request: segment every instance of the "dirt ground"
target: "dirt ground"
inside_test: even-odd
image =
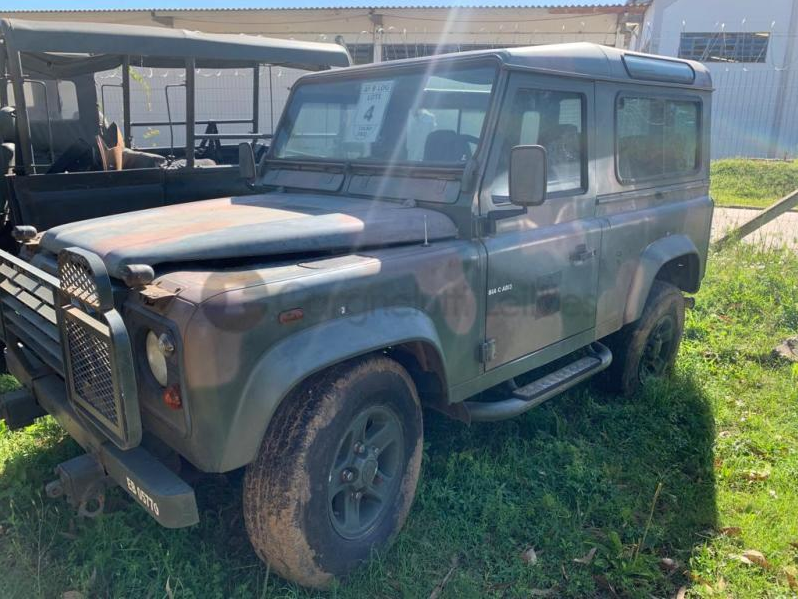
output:
[[[798,212],[788,212],[778,217],[763,227],[746,236],[744,241],[752,243],[762,244],[766,246],[786,246],[798,250]],[[755,209],[744,209],[715,207],[711,238],[714,241],[730,230],[760,213],[762,211]]]

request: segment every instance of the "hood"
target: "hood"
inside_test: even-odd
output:
[[[313,253],[332,251],[341,252],[377,246],[423,242],[426,236],[430,240],[456,237],[456,227],[448,217],[436,211],[394,203],[346,197],[275,193],[193,202],[110,216],[62,225],[48,230],[41,239],[41,247],[54,253],[66,248],[76,246],[95,253],[103,259],[111,276],[119,278],[122,266],[130,264],[156,265],[166,263]]]

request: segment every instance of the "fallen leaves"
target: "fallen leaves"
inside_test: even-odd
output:
[[[534,548],[530,546],[530,547],[521,554],[521,559],[529,565],[532,566],[536,565],[538,561],[537,553],[536,553]]]
[[[671,558],[665,558],[660,559],[659,566],[662,571],[669,575],[673,574],[679,567],[679,562]]]
[[[770,566],[764,555],[759,550],[748,549],[738,556],[733,556],[739,561],[747,565],[756,565],[765,568],[769,568]]]
[[[444,589],[450,580],[459,564],[459,556],[455,555],[452,559],[450,568],[447,573],[444,577],[433,589],[429,596],[429,599],[437,599],[442,593]]]
[[[764,555],[759,551],[750,549],[743,552],[743,557],[746,558],[755,564],[765,568],[769,568],[769,564]]]
[[[773,353],[774,357],[779,357],[792,362],[798,362],[798,338],[794,337],[785,340],[780,344],[774,348]]]
[[[720,528],[719,532],[723,535],[729,537],[739,537],[742,533],[741,527],[732,526],[728,527]]]
[[[575,558],[573,561],[577,563],[588,565],[592,562],[594,558],[597,551],[597,547],[594,547],[589,550],[587,554],[586,554],[580,558]]]
[[[798,591],[798,569],[794,566],[786,566],[782,569],[787,579],[788,584],[789,588],[793,591]]]
[[[745,477],[748,481],[755,482],[760,481],[764,481],[768,479],[770,475],[770,473],[766,471],[752,471],[747,472]]]

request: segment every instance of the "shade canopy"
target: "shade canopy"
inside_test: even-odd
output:
[[[350,58],[346,48],[337,44],[299,41],[238,34],[212,34],[176,29],[131,25],[79,22],[34,21],[15,19],[3,19],[0,23],[0,34],[9,52],[24,52],[23,61],[38,71],[57,71],[64,77],[116,68],[125,56],[130,57],[130,64],[139,66],[173,68],[183,67],[187,58],[194,58],[199,68],[231,68],[267,64],[313,70],[350,66]]]

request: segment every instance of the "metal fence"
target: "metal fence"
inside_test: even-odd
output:
[[[715,88],[712,117],[712,158],[738,157],[761,158],[798,158],[798,65],[778,65],[769,60],[758,64],[708,62]],[[252,72],[246,69],[232,70],[198,69],[197,74],[196,115],[198,120],[249,118],[252,114]],[[184,121],[185,95],[181,88],[185,75],[181,70],[133,68],[131,102],[133,121]],[[261,132],[272,133],[283,109],[291,87],[303,72],[281,67],[261,67],[261,103],[259,119]],[[103,111],[109,121],[122,122],[121,91],[121,70],[97,74],[98,93]],[[183,146],[185,138],[185,126],[136,127],[132,132],[137,148]],[[382,50],[383,61],[436,53],[475,49],[475,44],[448,43],[437,46],[430,44],[384,44]],[[249,132],[249,125],[220,125],[221,133]],[[359,44],[355,51],[359,62],[366,62],[371,44]]]
[[[712,68],[714,87],[712,129],[712,157],[790,158],[798,158],[798,78],[793,69],[752,69],[735,65],[728,68]]]
[[[162,122],[181,123],[185,121],[185,72],[181,69],[161,69],[131,67],[131,122]],[[251,69],[196,69],[196,119],[200,121],[222,119],[252,118],[253,74]],[[260,95],[259,128],[262,133],[273,133],[292,86],[305,71],[280,67],[261,66],[260,75]],[[133,126],[131,132],[135,145],[138,149],[180,147],[185,144],[185,124],[150,126]],[[108,122],[122,123],[121,68],[97,74],[95,78],[102,112]],[[251,128],[249,124],[218,124],[219,133],[249,133]],[[199,125],[196,133],[201,133],[206,125]]]

